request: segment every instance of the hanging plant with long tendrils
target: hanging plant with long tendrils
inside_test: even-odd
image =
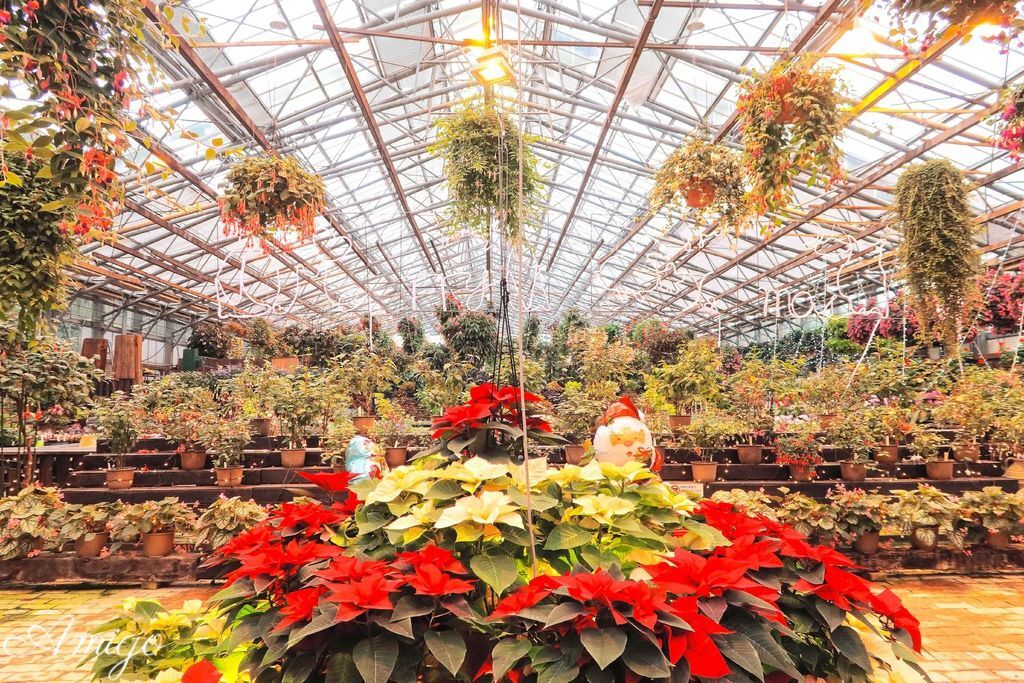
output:
[[[841,153],[837,142],[844,126],[839,106],[843,89],[835,69],[817,66],[807,57],[778,61],[766,72],[741,83],[737,106],[744,150],[744,161],[752,187],[750,197],[754,210],[760,215],[784,210],[793,200],[792,183],[802,171],[808,174],[808,184],[828,187],[841,177]],[[775,224],[781,224],[781,217],[774,216]]]
[[[970,27],[982,24],[991,24],[1002,28],[999,33],[982,39],[1001,44],[1006,49],[1011,41],[1019,39],[1023,26],[1017,7],[1019,0],[891,0],[890,5],[890,14],[896,25],[889,34],[900,36],[904,52],[908,51],[911,44],[920,43],[920,50],[927,49],[945,32],[959,26]],[[925,17],[928,23],[922,32],[907,25]]]
[[[961,332],[981,303],[978,276],[980,272],[980,258],[974,239],[979,228],[968,203],[969,186],[962,173],[947,160],[932,160],[909,167],[896,182],[892,215],[904,238],[897,253],[909,290],[909,302],[917,317],[922,339],[941,340],[951,353],[958,349]]]
[[[250,240],[259,239],[264,251],[269,251],[270,239],[288,236],[290,241],[302,241],[313,236],[315,218],[325,210],[325,185],[320,176],[305,169],[292,157],[255,156],[244,159],[232,167],[228,175],[225,195],[219,199],[222,220],[226,233],[243,236]]]
[[[723,144],[712,142],[705,131],[699,131],[688,136],[683,145],[670,154],[655,173],[655,184],[649,196],[649,211],[653,214],[667,206],[699,223],[717,218],[719,229],[739,234],[751,220],[751,209],[747,194],[741,155]]]
[[[537,220],[542,190],[538,161],[530,147],[538,138],[518,130],[508,114],[491,104],[468,104],[438,122],[436,141],[427,149],[430,153],[442,158],[449,195],[449,208],[446,218],[447,225],[454,231],[469,229],[484,239],[488,238],[492,219],[504,228],[504,237],[514,241],[520,239],[526,226]],[[520,169],[522,194],[520,202]]]

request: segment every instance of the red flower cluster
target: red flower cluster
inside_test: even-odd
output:
[[[470,400],[465,404],[448,408],[444,415],[434,420],[433,425],[435,430],[432,439],[450,438],[471,429],[483,427],[486,422],[498,420],[514,426],[521,426],[520,406],[522,398],[526,406],[543,402],[543,398],[530,392],[520,392],[520,388],[513,386],[499,387],[492,383],[484,383],[470,389]],[[552,429],[549,423],[541,418],[527,415],[527,429],[550,433]]]

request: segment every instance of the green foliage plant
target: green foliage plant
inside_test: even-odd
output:
[[[128,454],[134,452],[143,423],[143,416],[138,405],[128,396],[122,392],[115,392],[112,396],[98,401],[93,413],[100,432],[107,440],[110,451],[109,459],[113,468],[122,469],[126,467]]]
[[[66,505],[57,489],[32,485],[24,488],[12,496],[0,498],[0,561],[30,557],[42,551],[55,547],[60,535],[58,526],[53,523],[53,515],[59,514],[62,508]]]
[[[722,362],[714,340],[708,339],[696,339],[688,342],[681,347],[678,359],[675,363],[660,366],[654,370],[653,374],[661,383],[665,394],[679,415],[692,412],[700,407],[713,404],[719,398],[723,384]]]
[[[227,497],[221,496],[214,501],[198,517],[195,524],[195,547],[210,550],[216,550],[238,535],[266,519],[268,513],[264,507],[252,501],[236,497]]]

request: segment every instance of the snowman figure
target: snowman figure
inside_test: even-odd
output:
[[[621,466],[630,461],[636,461],[660,470],[660,463],[655,462],[655,452],[652,435],[644,420],[644,416],[627,396],[622,396],[605,411],[593,440],[594,457],[597,462],[606,462]]]
[[[356,434],[350,441],[347,447],[345,461],[345,470],[353,475],[352,481],[358,481],[370,478],[380,478],[383,470],[382,459],[379,454],[379,450],[376,445],[368,436],[361,434]]]

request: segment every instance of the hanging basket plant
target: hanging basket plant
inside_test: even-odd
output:
[[[815,65],[807,57],[778,61],[770,70],[741,83],[738,110],[744,148],[744,161],[752,187],[750,195],[754,210],[761,215],[785,209],[793,199],[792,183],[801,171],[809,174],[808,184],[828,187],[841,177],[841,155],[837,142],[844,126],[839,107],[842,97],[842,88],[836,70]],[[775,216],[776,225],[781,223],[781,217]]]
[[[962,173],[947,160],[933,160],[911,166],[901,175],[896,184],[892,211],[895,222],[903,237],[898,256],[909,290],[909,303],[916,315],[923,340],[942,340],[948,350],[956,349],[961,332],[981,303],[978,276],[980,272],[980,258],[974,239],[978,227],[968,202],[969,186]]]
[[[670,154],[657,171],[654,178],[655,184],[649,199],[649,211],[654,214],[666,206],[692,218],[697,223],[717,219],[719,229],[730,229],[737,234],[750,222],[751,212],[746,190],[741,155],[723,144],[712,142],[703,131],[689,136],[683,145]]]
[[[1009,152],[1009,156],[1015,161],[1019,161],[1024,153],[1024,83],[1007,88],[1002,95],[1003,108],[996,126],[999,136],[996,146]]]
[[[469,229],[484,239],[489,238],[492,221],[501,228],[506,238],[515,241],[521,237],[526,226],[537,219],[542,187],[537,158],[530,148],[537,138],[519,131],[507,113],[490,104],[471,104],[438,121],[436,141],[427,150],[444,161],[444,174],[448,187],[450,207],[445,222],[454,231]]]
[[[895,24],[892,33],[900,36],[904,50],[908,52],[910,45],[919,43],[922,50],[927,49],[949,28],[959,26],[973,27],[982,24],[990,24],[1002,28],[998,33],[984,38],[984,40],[1008,46],[1011,41],[1018,39],[1022,29],[1022,23],[1017,6],[1018,0],[891,0],[890,13]],[[927,19],[927,24],[922,31],[910,26],[922,18]]]
[[[315,218],[325,210],[325,186],[321,177],[304,169],[293,157],[254,156],[246,158],[232,167],[228,175],[225,194],[219,199],[221,215],[226,234],[244,236],[250,241],[258,238],[265,251],[269,250],[269,239],[286,237],[288,242],[298,242],[312,237],[315,227]]]
[[[18,185],[23,179],[4,158],[7,153],[24,153],[45,163],[40,176],[61,187],[62,206],[72,208],[61,223],[63,231],[90,238],[108,236],[123,201],[124,190],[115,170],[115,159],[132,166],[122,155],[129,146],[128,133],[136,128],[131,107],[141,100],[139,65],[155,64],[143,41],[146,22],[141,3],[136,0],[31,0],[8,0],[0,3],[0,76],[0,97],[15,97],[7,82],[18,82],[25,88],[16,96],[32,103],[22,108],[5,110],[0,118],[0,183]],[[160,112],[140,103],[137,113],[151,119],[168,120]]]

